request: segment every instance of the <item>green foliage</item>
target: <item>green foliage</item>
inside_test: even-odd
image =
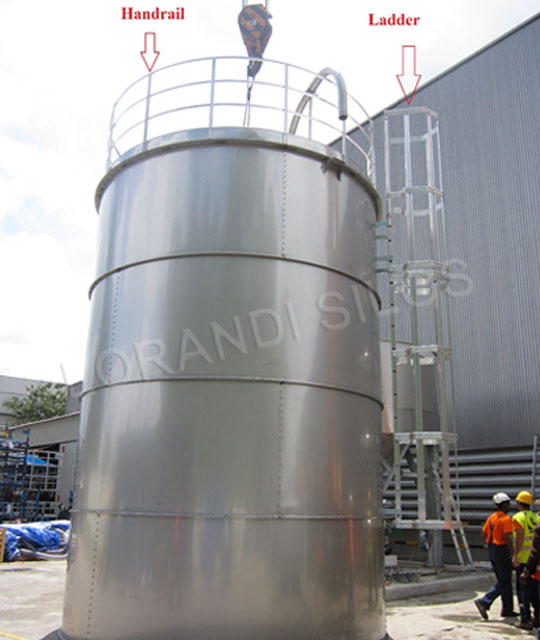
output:
[[[25,389],[29,395],[23,398],[13,397],[3,402],[3,406],[7,408],[12,414],[10,421],[10,425],[16,425],[46,419],[64,414],[67,400],[67,388],[61,384],[44,383],[36,386],[31,385]]]

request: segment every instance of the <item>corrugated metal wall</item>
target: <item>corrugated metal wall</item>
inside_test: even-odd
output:
[[[533,447],[515,447],[502,449],[490,449],[480,452],[460,452],[459,457],[459,490],[461,515],[469,545],[474,548],[476,559],[486,559],[486,554],[482,551],[484,544],[481,535],[481,528],[486,519],[495,509],[491,497],[500,490],[505,492],[512,498],[511,516],[517,511],[515,498],[520,490],[532,490],[535,498],[540,496],[540,458],[536,454],[536,474],[533,488]],[[414,518],[417,511],[417,492],[415,475],[411,473],[405,461],[402,461],[402,505],[404,518]],[[392,531],[391,539],[411,542],[418,540],[417,532]],[[445,534],[445,544],[451,549],[447,556],[450,562],[456,562],[455,554],[451,551],[452,542],[449,536]],[[384,495],[390,506],[394,500],[394,486],[392,482]],[[409,551],[415,555],[414,545]],[[452,485],[457,488],[456,478]],[[455,464],[453,455],[450,463]],[[406,553],[401,553],[402,557],[407,557]],[[534,505],[533,510],[539,510]]]
[[[417,92],[412,106],[427,106],[440,114],[444,192],[450,257],[463,260],[466,266],[454,268],[454,273],[467,274],[473,283],[469,295],[452,298],[451,310],[457,401],[457,422],[460,449],[532,445],[533,435],[540,432],[540,15],[518,29],[439,77]],[[384,198],[383,120],[380,114],[375,120],[378,188]],[[464,285],[454,281],[453,291],[463,289]]]

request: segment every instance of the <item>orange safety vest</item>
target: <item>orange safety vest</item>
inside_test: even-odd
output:
[[[504,533],[513,533],[512,518],[506,514],[500,511],[496,511],[489,516],[483,527],[483,531],[485,535],[487,544],[491,543],[502,546],[507,543],[504,537]]]

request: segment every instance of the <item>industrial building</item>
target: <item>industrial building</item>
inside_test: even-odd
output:
[[[67,386],[67,401],[64,415],[27,424],[10,426],[12,417],[7,408],[2,406],[2,435],[5,439],[0,439],[0,521],[9,522],[14,520],[33,521],[52,520],[71,506],[73,495],[79,422],[79,398],[82,382]],[[28,395],[28,389],[42,384],[47,381],[20,378],[9,376],[0,376],[0,403],[12,397],[23,398]],[[15,446],[8,448],[5,436]],[[17,500],[7,498],[15,492]],[[8,506],[5,500],[12,501]]]

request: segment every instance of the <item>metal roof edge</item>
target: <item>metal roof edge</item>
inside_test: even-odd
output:
[[[8,432],[19,430],[23,430],[30,427],[57,422],[80,415],[80,411],[76,411],[58,416],[55,416],[32,422],[15,425],[8,426]]]
[[[474,58],[480,55],[500,42],[514,34],[536,20],[540,19],[540,11],[517,25],[508,31],[469,55],[438,74],[429,80],[424,84],[419,86],[416,92],[417,93],[439,80],[446,75],[452,72],[459,67],[469,62]],[[386,110],[393,109],[406,102],[405,97],[399,99],[375,113],[370,119],[373,121],[383,115]],[[327,145],[332,147],[340,141],[342,137],[338,137]],[[350,136],[360,127],[355,127],[347,132]],[[361,123],[362,126],[366,125],[370,120],[367,120]]]
[[[424,84],[419,86],[416,93],[427,87],[453,71],[459,67],[469,62],[474,58],[480,55],[500,42],[513,35],[517,32],[540,18],[540,11],[513,28],[482,47],[438,74],[429,80]],[[401,98],[382,109],[372,116],[372,120],[374,120],[382,115],[386,110],[394,108],[406,101],[405,98]]]

